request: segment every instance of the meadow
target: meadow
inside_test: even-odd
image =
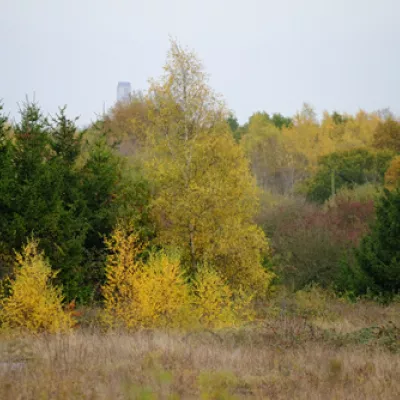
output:
[[[189,332],[154,330],[142,330],[131,333],[121,330],[104,331],[99,328],[95,310],[82,310],[81,325],[69,334],[10,335],[2,338],[0,346],[0,399],[226,399],[395,399],[400,397],[400,304],[395,302],[387,306],[365,301],[354,304],[328,296],[321,301],[321,291],[312,290],[301,296],[277,296],[264,306],[264,318],[240,327],[217,330],[200,330]]]

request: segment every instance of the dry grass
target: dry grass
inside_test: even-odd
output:
[[[336,302],[328,305],[332,315],[310,319],[284,313],[277,316],[240,329],[215,332],[182,333],[145,331],[132,334],[122,333],[101,333],[87,327],[68,336],[3,337],[0,343],[0,399],[198,399],[349,399],[400,399],[400,356],[397,352],[399,337],[396,327],[400,326],[400,306],[383,307],[370,303],[351,305]],[[378,332],[366,329],[371,326],[392,327]]]

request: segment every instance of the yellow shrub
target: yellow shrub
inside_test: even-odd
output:
[[[396,156],[392,161],[385,174],[385,187],[390,190],[395,190],[396,186],[400,185],[400,156]]]
[[[17,262],[19,266],[15,271],[15,278],[11,280],[9,291],[10,295],[0,300],[0,319],[1,323],[4,328],[16,328],[25,329],[35,333],[43,331],[54,332],[66,331],[71,328],[74,324],[71,314],[65,311],[62,306],[63,297],[61,293],[61,288],[52,286],[50,280],[55,277],[56,273],[51,270],[51,268],[45,259],[44,254],[38,251],[38,245],[37,241],[32,240],[25,247],[22,254],[17,254]]]
[[[103,288],[105,302],[104,315],[104,321],[110,326],[122,326],[127,328],[160,327],[175,327],[184,325],[191,314],[189,310],[190,306],[189,291],[182,274],[178,257],[169,257],[163,253],[156,256],[151,256],[146,266],[140,263],[137,258],[141,250],[137,234],[128,231],[118,226],[110,239],[106,243],[111,253],[107,260],[106,273],[106,283]]]
[[[106,283],[102,288],[104,299],[104,311],[102,316],[105,323],[110,326],[114,326],[133,319],[135,310],[132,309],[132,303],[134,296],[134,288],[132,284],[132,280],[142,267],[138,257],[142,248],[137,234],[131,229],[124,228],[119,224],[115,229],[110,239],[106,239],[105,242],[110,254],[107,258],[106,269]]]
[[[333,318],[334,316],[329,310],[329,301],[332,299],[333,295],[330,291],[322,289],[316,285],[312,285],[311,287],[301,290],[300,290],[295,293],[295,301],[296,307],[299,313],[304,316],[308,317],[327,318]]]
[[[235,325],[244,320],[252,317],[251,296],[237,288],[233,291],[219,273],[208,267],[202,267],[197,274],[192,285],[188,284],[184,278],[179,256],[163,253],[150,256],[149,260],[145,265],[137,260],[142,249],[139,243],[138,237],[133,230],[128,230],[118,226],[110,239],[106,241],[110,254],[107,259],[106,274],[106,282],[103,287],[104,301],[103,321],[110,327],[124,327],[129,329],[150,328],[185,328],[202,326],[212,328],[220,328]]]
[[[233,292],[229,286],[214,269],[203,267],[197,274],[196,278],[193,284],[193,303],[200,325],[211,328],[221,328],[235,325],[245,318],[248,319],[251,317],[251,309],[250,305],[252,298],[240,290]]]
[[[151,257],[148,263],[132,282],[135,292],[136,324],[143,327],[184,327],[188,325],[191,317],[191,302],[189,288],[185,281],[181,270],[179,257],[175,256],[170,256],[162,253]]]

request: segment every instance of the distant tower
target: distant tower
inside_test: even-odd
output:
[[[130,82],[118,82],[117,91],[117,101],[120,102],[126,101],[129,100],[131,93],[131,86]]]

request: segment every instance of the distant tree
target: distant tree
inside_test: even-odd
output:
[[[336,125],[341,125],[347,122],[347,117],[341,114],[336,111],[334,111],[331,116],[331,117],[333,121]]]
[[[8,141],[9,137],[8,136],[10,129],[7,116],[3,114],[3,110],[4,106],[0,101],[0,148],[4,147]]]
[[[108,143],[118,143],[118,149],[120,153],[126,156],[133,157],[139,156],[143,147],[145,136],[145,131],[147,127],[147,117],[148,109],[142,93],[140,92],[133,93],[129,102],[118,102],[107,114],[103,119],[103,125],[107,133]]]
[[[271,121],[277,128],[282,129],[283,127],[287,127],[286,128],[290,127],[293,123],[292,119],[289,117],[284,117],[282,114],[278,113],[274,113],[272,116]]]
[[[311,201],[322,203],[328,199],[336,191],[345,186],[350,188],[367,183],[383,183],[383,178],[390,161],[393,157],[393,153],[387,151],[371,152],[365,149],[350,150],[352,151],[335,152],[320,158],[316,174],[305,183],[305,191],[308,199]]]
[[[384,121],[379,122],[374,134],[374,144],[377,148],[382,149],[389,149],[394,151],[400,154],[400,122],[390,117]]]
[[[53,125],[50,133],[51,139],[51,145],[57,156],[61,158],[65,162],[70,165],[73,165],[76,161],[81,152],[83,135],[85,135],[83,131],[79,132],[76,125],[77,117],[73,120],[68,119],[65,112],[67,107],[65,105],[59,112],[56,117],[52,119]]]
[[[267,112],[263,111],[259,111],[254,113],[250,116],[248,123],[249,125],[255,120],[267,122],[271,122],[271,120],[270,116]]]
[[[267,189],[273,192],[281,192],[285,184],[281,181],[284,177],[283,173],[282,175],[285,157],[281,131],[263,116],[263,115],[259,114],[253,116],[249,125],[247,133],[242,139],[241,144],[250,161],[252,171],[257,180],[257,185],[264,189]]]
[[[392,161],[389,166],[385,174],[385,187],[390,190],[397,188],[395,187],[400,185],[400,156],[396,156]]]
[[[230,113],[227,119],[227,122],[232,132],[233,133],[237,132],[236,131],[239,127],[240,126],[238,121],[236,117],[233,113]]]

